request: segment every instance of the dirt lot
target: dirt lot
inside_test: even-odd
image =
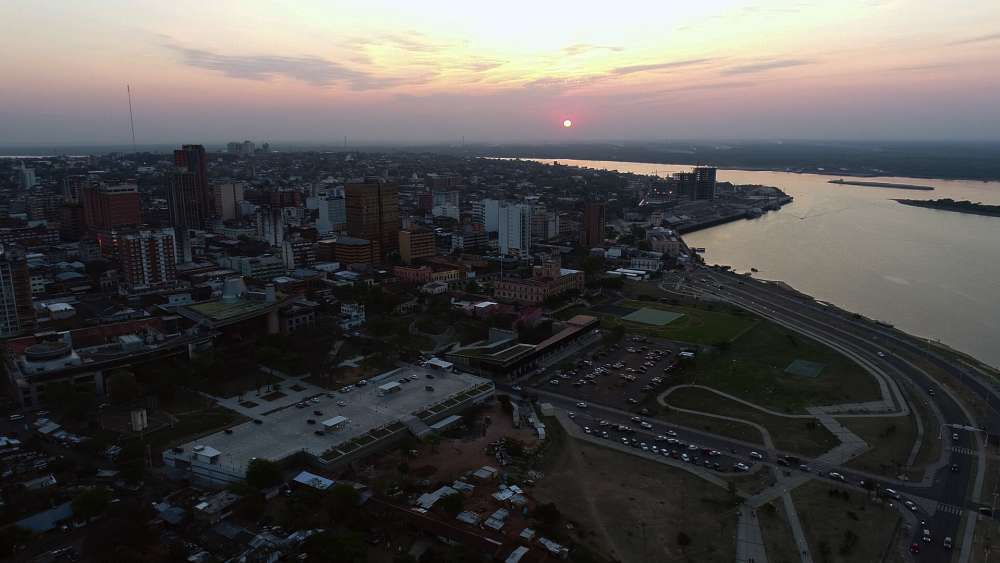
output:
[[[554,502],[574,528],[567,532],[615,560],[629,562],[658,561],[677,561],[683,557],[700,562],[731,562],[735,556],[735,504],[726,491],[684,471],[589,444],[568,439],[556,422],[551,426],[553,444],[536,468],[544,474],[533,491],[539,502]],[[692,543],[682,551],[677,542],[678,532],[683,532],[692,538]]]
[[[770,513],[762,510],[757,512],[757,518],[760,526],[768,561],[774,563],[798,563],[800,559],[791,527],[784,509],[784,505],[780,498],[773,503],[780,509],[780,513]]]
[[[879,507],[867,502],[860,493],[852,490],[848,501],[841,496],[830,496],[829,491],[833,488],[830,483],[811,481],[794,490],[791,494],[814,560],[818,562],[841,563],[879,560],[900,515],[896,509]]]

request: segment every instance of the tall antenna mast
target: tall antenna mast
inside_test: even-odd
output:
[[[138,170],[139,165],[136,145],[134,129],[134,122],[132,112],[131,100],[130,93],[130,87],[131,86],[127,85],[128,98],[129,104],[130,118],[130,122],[133,142],[133,146],[135,157],[135,161]]]

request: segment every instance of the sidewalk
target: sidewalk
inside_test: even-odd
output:
[[[736,563],[768,563],[759,524],[756,518],[756,510],[745,505],[738,510],[739,520],[737,530]]]

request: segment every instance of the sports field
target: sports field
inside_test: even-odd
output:
[[[797,359],[785,369],[785,373],[790,373],[796,375],[801,375],[813,378],[817,377],[826,365],[821,363],[812,362],[799,359]]]
[[[683,314],[666,311],[643,308],[625,316],[621,319],[629,321],[637,322],[650,325],[661,326],[665,325],[683,316]]]

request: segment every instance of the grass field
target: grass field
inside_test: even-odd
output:
[[[831,483],[811,481],[793,490],[791,494],[814,561],[827,561],[831,563],[852,563],[862,561],[879,561],[887,545],[888,540],[900,516],[897,510],[888,507],[882,508],[866,502],[860,492],[852,490],[848,500],[830,495]],[[849,541],[848,536],[856,538]]]
[[[899,475],[892,461],[906,462],[910,454],[917,435],[916,423],[912,415],[905,417],[881,418],[838,418],[840,423],[873,446],[873,449],[845,463],[846,466],[870,472],[879,475]],[[903,470],[909,479],[919,481],[923,476],[926,465],[939,459],[941,446],[940,440],[936,440],[938,423],[936,418],[931,417],[930,421],[924,418],[925,431],[920,450],[912,468]]]
[[[841,354],[819,343],[769,322],[760,322],[732,343],[731,350],[724,354],[696,356],[692,383],[711,387],[774,411],[789,414],[805,414],[805,407],[880,400],[879,388],[875,379],[860,366]],[[784,369],[793,361],[800,358],[827,364],[821,374],[814,378],[786,373]]]
[[[629,562],[662,561],[696,561],[700,563],[731,563],[735,556],[735,505],[728,492],[685,471],[602,447],[568,438],[558,423],[548,418],[551,443],[542,460],[534,468],[544,474],[533,489],[533,496],[541,502],[555,502],[565,520],[573,524],[574,528],[563,532],[569,540],[582,541],[617,561]],[[676,540],[680,531],[692,537],[692,543],[682,551]],[[571,552],[570,560],[581,561],[576,552]]]
[[[579,314],[594,316],[600,319],[602,328],[610,329],[617,325],[625,327],[630,333],[708,346],[735,337],[752,325],[757,319],[748,313],[741,315],[733,313],[731,309],[714,304],[711,309],[700,307],[679,307],[653,302],[619,301],[617,305],[639,309],[644,308],[673,312],[682,316],[663,326],[657,326],[625,320],[612,314],[599,313],[581,308],[573,308],[560,313],[559,318],[567,319]]]
[[[837,438],[827,429],[819,425],[813,429],[806,428],[807,419],[789,418],[770,415],[740,403],[725,398],[706,390],[693,388],[682,388],[667,396],[667,403],[672,406],[713,414],[717,414],[757,423],[767,429],[776,448],[812,457],[822,454],[839,444]],[[657,418],[670,422],[674,414],[661,414]],[[703,424],[713,425],[714,421],[708,422],[709,416]]]

